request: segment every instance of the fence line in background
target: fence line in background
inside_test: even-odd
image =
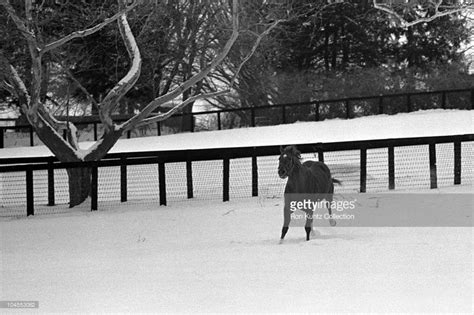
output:
[[[232,113],[238,113],[250,117],[248,126],[254,127],[258,125],[257,118],[262,118],[257,115],[258,111],[275,109],[280,111],[280,118],[276,123],[286,123],[291,122],[290,115],[294,112],[290,109],[305,107],[313,112],[314,116],[311,120],[317,121],[321,120],[321,109],[323,105],[327,105],[331,106],[339,104],[343,104],[344,112],[340,118],[344,118],[349,119],[354,117],[354,102],[376,100],[377,102],[377,114],[381,114],[388,113],[386,107],[390,105],[386,101],[395,98],[402,98],[405,100],[397,104],[397,110],[394,112],[411,112],[413,109],[413,99],[417,96],[429,97],[435,95],[440,96],[440,107],[430,106],[426,107],[447,109],[447,95],[455,93],[470,93],[470,104],[467,108],[472,110],[474,107],[474,88],[469,89],[458,89],[421,92],[400,93],[379,95],[363,97],[355,97],[325,100],[318,100],[310,102],[268,105],[206,111],[185,114],[181,113],[174,114],[172,117],[178,117],[191,116],[194,123],[195,118],[204,115],[216,117],[216,124],[215,129],[222,130],[222,115]],[[65,121],[67,119],[79,126],[93,125],[93,138],[95,142],[98,138],[98,126],[101,122],[98,116],[90,116],[70,117],[58,116],[57,119]],[[4,144],[5,130],[9,130],[28,129],[30,146],[34,146],[34,131],[30,124],[25,123],[11,126],[0,126],[0,148],[4,148]],[[124,122],[131,118],[131,115],[112,115],[115,122]],[[156,122],[156,132],[159,137],[162,133],[162,123]],[[15,124],[17,120],[13,119],[0,118],[0,122]],[[127,131],[126,137],[131,139],[131,132]],[[462,108],[459,103],[451,108]],[[195,131],[195,125],[193,122],[191,131]],[[366,103],[362,106],[370,106],[370,103]],[[62,136],[66,139],[66,130]]]
[[[280,155],[280,146],[263,146],[257,147],[222,148],[210,149],[182,150],[142,152],[110,153],[101,161],[61,163],[54,157],[12,158],[0,159],[0,174],[10,172],[24,172],[26,183],[26,215],[34,215],[34,188],[33,171],[47,170],[48,202],[49,207],[55,205],[54,195],[55,187],[54,170],[78,167],[90,167],[92,172],[91,199],[91,210],[98,210],[98,168],[117,166],[120,167],[120,201],[125,203],[128,199],[127,184],[127,167],[133,165],[142,165],[153,164],[158,165],[159,205],[167,205],[166,172],[165,164],[169,163],[186,162],[186,178],[182,179],[185,183],[188,198],[193,198],[193,162],[201,161],[222,160],[223,175],[222,182],[222,200],[227,202],[230,198],[230,160],[241,158],[251,158],[251,196],[258,196],[258,168],[257,157]],[[457,185],[461,184],[461,143],[474,141],[474,134],[417,138],[407,138],[328,143],[297,144],[298,149],[303,153],[317,153],[320,161],[324,161],[324,153],[329,152],[352,150],[360,150],[359,164],[360,168],[360,192],[366,192],[367,184],[367,150],[386,148],[388,152],[388,190],[395,189],[396,168],[395,161],[395,147],[400,147],[422,145],[429,145],[429,157],[427,162],[429,166],[430,188],[437,188],[436,144],[453,143],[453,184]]]

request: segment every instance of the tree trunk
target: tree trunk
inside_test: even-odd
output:
[[[91,168],[73,168],[67,169],[69,180],[69,184],[70,208],[80,204],[90,195],[91,189]],[[122,131],[118,131],[112,130],[113,131],[106,132],[100,140],[99,139],[100,144],[89,152],[84,158],[84,161],[100,161],[114,145],[122,135]]]
[[[72,168],[67,170],[69,182],[69,199],[70,197],[69,207],[71,208],[84,202],[86,198],[90,195],[91,181],[91,172],[90,168]]]
[[[40,101],[43,103],[45,103],[47,95],[49,84],[50,72],[50,68],[47,62],[43,62],[42,65],[43,78],[41,82],[40,97]]]
[[[194,116],[192,115],[193,105],[194,104],[190,104],[183,108],[182,112],[184,115],[182,116],[181,125],[181,131],[184,132],[193,132],[194,130]]]
[[[325,70],[328,71],[330,70],[329,53],[329,40],[330,34],[329,27],[329,23],[326,23],[324,30],[324,34],[325,38],[324,41],[324,58]]]
[[[331,64],[332,70],[336,70],[337,68],[337,58],[338,52],[339,30],[338,26],[336,26],[333,33],[332,52],[331,60]]]
[[[105,133],[101,139],[95,143],[88,154],[82,158],[78,157],[76,144],[72,141],[71,130],[68,133],[68,141],[70,145],[62,139],[61,135],[37,112],[29,114],[28,118],[30,122],[35,128],[37,134],[42,141],[55,155],[61,162],[98,161],[104,157],[122,135],[122,131],[117,131],[113,129]],[[70,208],[80,204],[89,196],[91,184],[91,172],[90,168],[73,168],[67,169],[69,184]]]

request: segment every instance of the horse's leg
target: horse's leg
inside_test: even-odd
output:
[[[306,241],[308,241],[310,240],[310,236],[312,231],[313,219],[313,213],[312,211],[308,211],[307,213],[306,211],[306,223],[305,227],[306,235]]]
[[[284,211],[284,221],[282,229],[280,243],[282,242],[284,238],[288,231],[291,218],[291,212],[289,207],[285,204]]]
[[[329,222],[331,226],[336,226],[336,222],[332,217],[332,213],[331,204],[333,200],[334,188],[334,186],[332,182],[331,181],[329,192],[327,195],[327,199],[325,199],[329,202],[328,205],[328,212],[330,216]]]

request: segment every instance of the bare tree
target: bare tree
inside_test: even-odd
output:
[[[166,112],[157,114],[153,112],[161,105],[170,102],[185,93],[213,71],[226,57],[239,35],[239,0],[233,0],[229,8],[231,19],[230,35],[221,49],[216,51],[211,61],[197,73],[191,76],[184,82],[167,93],[156,98],[149,103],[138,113],[125,122],[119,124],[114,122],[111,115],[117,107],[121,98],[134,86],[140,75],[142,60],[138,46],[127,19],[127,13],[139,5],[139,1],[118,0],[118,12],[112,16],[92,27],[74,32],[48,43],[43,43],[40,35],[33,24],[32,13],[34,9],[34,0],[25,0],[25,17],[21,17],[8,0],[0,0],[0,4],[14,23],[26,41],[31,61],[31,79],[28,86],[5,55],[0,49],[0,87],[6,89],[16,96],[23,112],[41,140],[53,153],[62,162],[95,161],[103,158],[125,132],[140,126],[154,122],[163,121],[189,104],[199,99],[216,97],[229,91],[228,89],[194,94]],[[48,111],[41,99],[41,83],[43,79],[43,59],[47,53],[56,49],[76,38],[81,38],[99,31],[112,22],[116,23],[131,60],[128,72],[107,94],[101,101],[95,101],[104,130],[103,137],[87,149],[80,149],[77,138],[77,130],[73,124],[56,120]],[[84,168],[68,169],[69,185],[70,207],[80,204],[86,199],[90,192],[90,169]],[[62,139],[61,130],[67,130],[67,140]],[[254,46],[258,45],[258,39]]]
[[[472,0],[456,0],[452,1],[440,0],[373,0],[374,8],[388,13],[395,23],[404,28],[408,28],[417,24],[430,22],[438,18],[452,14],[470,11],[474,10],[474,4]]]
[[[214,90],[204,89],[194,89],[194,94],[188,91],[201,82],[223,62],[239,36],[239,0],[233,0],[228,8],[230,19],[225,42],[220,49],[211,50],[212,58],[195,57],[200,63],[199,71],[187,77],[185,81],[149,102],[142,110],[127,121],[119,124],[113,121],[112,116],[120,101],[135,84],[140,76],[142,59],[138,45],[127,19],[127,14],[143,1],[118,0],[118,12],[92,27],[76,31],[49,42],[45,42],[38,27],[34,23],[33,15],[36,3],[32,0],[24,0],[24,16],[20,16],[9,0],[0,0],[0,5],[22,35],[30,58],[27,71],[20,71],[14,67],[5,52],[0,49],[0,88],[7,90],[17,98],[23,112],[41,140],[61,162],[96,161],[104,157],[124,133],[137,127],[167,119],[186,106],[200,99],[216,98],[228,92],[237,79],[242,66],[254,53],[256,48],[264,36],[283,20],[277,18],[267,20],[255,35],[254,41],[242,56],[241,63],[235,66],[236,71],[225,80],[228,88],[224,90],[216,85]],[[44,63],[47,55],[75,39],[91,35],[103,29],[112,23],[116,23],[131,61],[128,71],[100,101],[90,100],[98,108],[99,116],[104,127],[104,133],[101,139],[87,149],[81,149],[78,143],[77,130],[73,124],[55,119],[46,107],[43,100],[45,71]],[[413,8],[417,15],[407,20],[403,12],[393,4],[414,3],[410,0],[373,0],[376,8],[387,12],[405,26],[415,25],[413,23],[427,22],[434,18],[472,8],[471,2],[465,1],[455,2],[455,7],[448,8],[440,1],[428,0]],[[84,168],[68,169],[69,181],[70,207],[83,203],[90,191],[90,169]],[[153,113],[158,107],[175,99],[184,94],[185,100],[164,113]],[[67,137],[65,141],[60,134],[66,129]]]

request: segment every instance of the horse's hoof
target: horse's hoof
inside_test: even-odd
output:
[[[283,244],[284,242],[283,238],[282,240],[281,238],[279,241],[279,244]]]
[[[331,226],[336,226],[336,221],[334,219],[330,219],[329,222]]]

